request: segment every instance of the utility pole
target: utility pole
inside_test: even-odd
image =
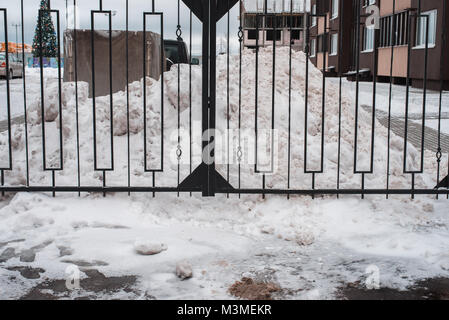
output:
[[[21,27],[21,24],[19,24],[15,23],[17,24],[12,24],[13,27],[15,27],[16,33],[16,54],[17,58],[19,58],[18,47],[18,28]],[[23,50],[24,50],[23,46],[22,49]]]

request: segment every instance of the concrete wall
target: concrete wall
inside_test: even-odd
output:
[[[110,91],[109,42],[109,31],[95,31],[94,35],[95,51],[95,95],[100,96],[109,95]],[[126,31],[113,31],[112,36],[112,92],[114,93],[126,89]],[[76,30],[77,68],[78,81],[89,82],[89,94],[92,98],[92,54],[91,41],[92,39],[91,30]],[[143,32],[128,32],[129,54],[129,82],[140,81],[143,77]],[[159,79],[165,64],[161,65],[161,40],[160,35],[150,32],[146,32],[146,75],[155,79]],[[64,72],[64,81],[75,81],[75,35],[74,30],[67,30],[64,35],[64,45],[65,49],[64,54],[65,59]]]

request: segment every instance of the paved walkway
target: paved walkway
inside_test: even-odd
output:
[[[421,115],[410,115],[408,123],[408,141],[415,147],[419,149],[421,148],[421,125],[412,120],[421,120]],[[425,149],[436,153],[438,149],[438,131],[427,126],[425,129],[425,141],[424,145]],[[403,138],[405,135],[405,118],[401,117],[393,116],[391,118],[391,129],[393,133]],[[388,126],[388,113],[380,110],[376,110],[376,117],[383,126],[387,128]],[[442,152],[444,153],[449,151],[449,135],[441,132],[441,144]],[[362,104],[362,108],[371,113],[371,107]],[[431,116],[426,116],[426,119],[438,119],[438,116],[433,115]]]
[[[24,122],[24,116],[19,116],[11,119],[11,123],[12,125],[17,124],[23,124]],[[7,120],[3,120],[1,121],[0,122],[0,132],[3,132],[8,130],[8,125]]]

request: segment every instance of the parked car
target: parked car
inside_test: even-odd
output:
[[[166,63],[166,70],[169,71],[172,65],[177,64],[187,64],[198,65],[200,60],[196,58],[192,58],[192,61],[189,62],[189,55],[187,45],[184,41],[172,40],[164,40],[164,44]]]
[[[15,77],[23,77],[23,64],[21,60],[15,55],[10,53],[9,56],[9,79],[11,79]],[[0,77],[2,77],[6,78],[7,74],[6,63],[6,54],[0,52]]]

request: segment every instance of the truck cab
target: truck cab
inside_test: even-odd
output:
[[[166,62],[166,71],[170,70],[172,65],[177,64],[188,64],[190,63],[194,65],[198,65],[200,60],[196,59],[192,59],[192,61],[188,61],[190,56],[188,52],[187,45],[184,41],[172,40],[164,40],[164,47]]]

